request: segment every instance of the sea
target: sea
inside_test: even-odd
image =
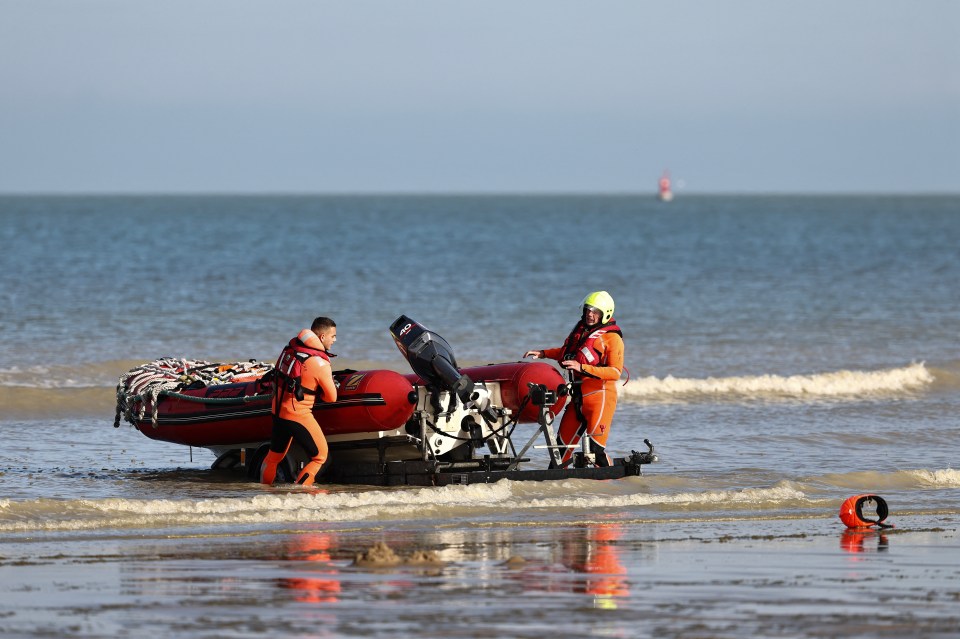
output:
[[[664,204],[647,194],[522,195],[0,196],[0,636],[337,637],[540,637],[559,628],[601,636],[715,637],[956,636],[960,583],[960,195],[686,195]],[[150,440],[126,422],[114,425],[117,377],[133,367],[165,356],[221,362],[275,359],[282,345],[320,314],[337,321],[336,368],[410,370],[387,329],[403,313],[447,339],[461,366],[519,361],[526,350],[558,346],[578,319],[583,298],[596,289],[612,294],[627,353],[608,449],[616,457],[654,445],[658,458],[640,477],[419,488],[261,486],[237,472],[211,469],[211,451]],[[861,494],[882,497],[892,527],[847,531],[837,516],[844,499]],[[357,557],[377,545],[431,560],[370,569]]]

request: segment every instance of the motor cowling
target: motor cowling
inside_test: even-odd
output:
[[[399,348],[416,374],[428,385],[455,393],[465,405],[483,399],[475,395],[473,379],[459,371],[452,348],[446,340],[405,315],[401,315],[390,327],[390,332]],[[477,406],[482,410],[487,406]]]

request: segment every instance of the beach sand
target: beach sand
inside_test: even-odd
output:
[[[0,635],[6,637],[93,637],[116,636],[236,637],[269,635],[295,637],[542,637],[546,635],[632,637],[956,637],[960,625],[960,542],[955,515],[900,518],[895,529],[847,531],[834,519],[689,523],[669,527],[641,522],[588,522],[575,525],[546,524],[450,526],[428,531],[390,526],[355,528],[322,526],[280,530],[209,531],[205,534],[96,535],[4,540],[0,547]]]

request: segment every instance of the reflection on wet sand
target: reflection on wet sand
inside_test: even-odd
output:
[[[7,562],[6,575],[14,585],[33,574],[33,593],[11,586],[3,590],[8,617],[0,619],[0,630],[13,635],[52,614],[79,614],[92,628],[126,624],[133,616],[141,626],[177,630],[178,636],[197,637],[225,631],[224,623],[242,624],[253,633],[267,627],[276,633],[382,636],[460,636],[449,629],[484,627],[490,636],[515,636],[518,618],[541,637],[545,629],[562,627],[573,632],[635,637],[637,619],[656,619],[656,634],[663,637],[832,636],[869,636],[863,628],[915,629],[913,636],[934,636],[944,628],[955,629],[958,568],[942,554],[956,548],[955,530],[899,526],[891,552],[893,532],[868,528],[839,531],[830,520],[802,522],[806,532],[796,533],[796,520],[785,520],[782,535],[753,535],[749,529],[714,524],[700,527],[697,537],[652,539],[664,529],[627,522],[594,522],[565,525],[470,527],[426,530],[400,527],[340,530],[321,527],[266,535],[138,541],[114,552],[87,559],[79,541],[72,555],[57,547],[57,585],[43,578],[50,567]],[[365,550],[383,545],[402,561],[373,566],[354,559]],[[403,561],[422,552],[435,553],[442,561],[426,565]],[[47,605],[51,598],[70,592],[72,603]],[[184,621],[183,606],[204,612]],[[102,604],[84,605],[82,597],[91,597]],[[887,603],[881,611],[875,607],[879,597]]]
[[[582,527],[584,537],[580,543],[571,543],[569,548],[573,556],[568,565],[576,572],[585,575],[585,579],[573,591],[593,595],[596,607],[607,608],[617,608],[616,598],[625,598],[630,594],[627,570],[623,564],[616,543],[621,539],[623,532],[621,526],[616,524],[589,524]]]
[[[285,560],[306,563],[301,571],[308,576],[286,577],[278,579],[277,583],[280,588],[292,590],[296,601],[308,603],[337,603],[341,589],[341,582],[339,578],[339,571],[333,563],[330,551],[333,540],[332,534],[302,534],[289,536],[286,541],[287,547]]]
[[[851,528],[843,531],[840,537],[840,548],[847,552],[855,554],[867,552],[882,552],[888,550],[889,542],[887,536],[883,531],[869,528]]]
[[[336,603],[356,572],[421,572],[426,567],[433,576],[444,573],[449,577],[458,575],[464,578],[479,568],[482,573],[509,572],[509,579],[522,583],[524,591],[581,594],[591,595],[596,608],[616,608],[619,600],[630,596],[630,579],[618,545],[624,534],[622,525],[613,523],[589,523],[569,528],[559,535],[547,535],[553,542],[529,546],[528,541],[501,530],[483,544],[465,544],[461,535],[450,531],[438,534],[433,543],[441,546],[441,550],[425,550],[409,539],[397,538],[389,544],[378,542],[366,553],[356,553],[349,540],[342,540],[334,533],[306,533],[291,535],[285,540],[283,550],[277,558],[290,574],[276,580],[277,587],[295,592],[294,600],[312,603]],[[370,561],[374,556],[394,557],[396,561]],[[346,565],[344,558],[354,553],[358,558]],[[432,562],[417,561],[417,557],[434,557]],[[496,578],[494,574],[487,574],[480,582]],[[485,567],[477,564],[491,561],[496,563]]]

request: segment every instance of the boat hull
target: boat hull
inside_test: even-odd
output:
[[[158,401],[156,421],[152,419],[153,405],[148,402],[143,415],[133,421],[136,428],[148,438],[191,446],[214,448],[255,446],[271,438],[272,426],[270,389],[259,379],[243,383],[216,385],[161,395]],[[392,430],[402,427],[412,414],[414,407],[411,402],[412,384],[401,374],[388,370],[338,371],[334,380],[339,383],[338,401],[331,403],[317,402],[314,413],[327,436]]]
[[[133,419],[134,426],[146,436],[156,440],[218,450],[255,447],[270,439],[272,428],[269,389],[260,378],[239,383],[218,385],[163,394],[158,399],[155,421],[152,416],[153,406],[148,402],[142,415]],[[334,441],[354,437],[363,438],[401,431],[414,414],[416,398],[415,387],[425,384],[417,375],[403,375],[394,371],[377,369],[362,371],[337,371],[334,376],[339,388],[337,402],[316,402],[314,414],[324,433]],[[517,415],[520,422],[537,422],[539,408],[527,400],[530,384],[540,384],[554,390],[564,381],[555,367],[542,363],[517,362],[508,364],[497,364],[461,369],[477,383],[497,383],[503,405]],[[562,408],[565,398],[561,397],[550,410],[555,414]]]

